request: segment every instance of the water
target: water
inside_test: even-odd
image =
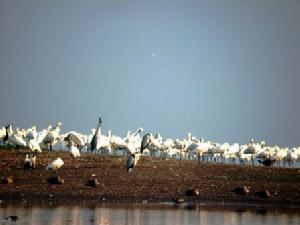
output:
[[[91,207],[83,206],[60,206],[54,207],[36,206],[0,205],[0,224],[37,225],[95,225],[105,225],[109,224],[120,225],[157,224],[161,225],[192,224],[221,225],[219,224],[234,225],[246,225],[250,224],[263,225],[300,225],[300,211],[296,209],[290,210],[267,209],[225,208],[206,206],[175,206],[171,204],[118,204],[112,204],[110,205],[100,205]],[[5,218],[12,215],[16,215],[20,218],[15,222],[6,220]]]

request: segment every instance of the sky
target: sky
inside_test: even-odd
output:
[[[27,128],[35,124],[39,131],[50,124],[62,122],[62,132],[73,130],[88,134],[96,125],[99,115],[103,118],[102,131],[107,132],[110,128],[114,134],[125,136],[128,130],[134,130],[139,127],[143,127],[145,132],[160,133],[164,138],[186,138],[189,131],[194,136],[218,142],[247,143],[252,137],[256,140],[265,140],[268,144],[292,147],[300,145],[300,13],[300,1],[296,0],[179,0],[91,0],[87,1],[69,0],[56,1],[36,0],[0,0],[0,126],[10,125]]]

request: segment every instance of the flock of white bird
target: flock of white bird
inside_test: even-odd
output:
[[[300,146],[291,148],[275,146],[267,146],[265,142],[255,142],[252,138],[248,144],[241,145],[237,143],[232,144],[226,143],[222,144],[194,137],[189,132],[186,139],[181,140],[177,139],[164,138],[159,134],[154,135],[150,133],[145,134],[143,138],[140,136],[144,129],[139,128],[134,132],[128,131],[126,137],[121,137],[114,134],[110,131],[106,135],[101,133],[101,125],[102,121],[100,117],[96,129],[92,129],[90,135],[83,134],[73,131],[61,135],[61,129],[62,123],[58,123],[53,127],[51,126],[38,132],[35,125],[28,129],[23,129],[17,128],[13,130],[11,125],[0,128],[0,145],[11,146],[17,148],[27,148],[34,152],[42,152],[42,149],[50,149],[53,151],[68,151],[74,158],[79,157],[81,153],[90,152],[101,154],[120,155],[130,155],[142,152],[142,155],[147,155],[155,157],[182,159],[217,162],[228,162],[254,165],[258,163],[266,165],[271,165],[274,163],[278,165],[289,166],[293,166],[295,161],[300,161]]]

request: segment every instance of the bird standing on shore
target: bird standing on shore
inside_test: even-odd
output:
[[[97,146],[100,138],[101,132],[101,125],[103,121],[101,117],[100,117],[98,121],[97,127],[95,132],[92,138],[90,145],[91,145],[91,149],[89,149],[93,152],[95,150],[97,150]]]
[[[259,163],[264,165],[265,166],[270,166],[274,164],[276,160],[268,158],[264,160],[258,160]]]
[[[151,136],[153,136],[149,133],[148,133],[144,135],[141,143],[141,148],[140,152],[143,153],[143,152],[150,144],[152,139]]]
[[[69,133],[64,139],[64,141],[68,142],[69,148],[72,145],[76,147],[77,147],[80,151],[82,147],[83,148],[85,144],[84,143],[78,135],[78,134],[74,132],[75,133]]]
[[[62,159],[61,158],[57,158],[57,159],[52,162],[53,163],[47,164],[49,165],[45,168],[48,170],[50,169],[54,170],[58,170],[64,163]]]
[[[52,152],[52,146],[58,138],[59,136],[62,124],[63,123],[58,122],[55,128],[49,131],[45,137],[43,141],[44,144],[49,144],[50,147],[49,147]]]
[[[130,172],[134,167],[134,165],[135,167],[137,163],[140,158],[140,154],[138,153],[134,153],[136,154],[130,154],[127,159],[127,172]]]
[[[24,162],[24,171],[27,171],[25,170],[31,171],[35,168],[36,164],[36,155],[34,154],[26,154]]]

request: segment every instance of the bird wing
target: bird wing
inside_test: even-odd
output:
[[[141,144],[141,152],[149,146],[150,142],[150,137],[147,133],[143,138]]]

